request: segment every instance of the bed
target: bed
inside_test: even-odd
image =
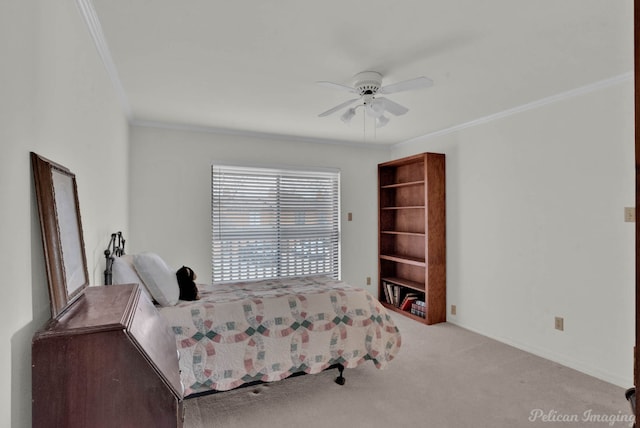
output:
[[[179,361],[185,397],[228,390],[257,382],[277,381],[299,373],[314,374],[331,367],[337,367],[340,372],[336,382],[344,384],[343,369],[355,367],[370,360],[377,368],[384,369],[397,354],[401,345],[401,335],[385,308],[366,290],[323,276],[295,277],[210,285],[198,284],[201,300],[187,302],[178,300],[178,288],[174,271],[156,253],[124,254],[124,238],[118,233],[112,235],[106,257],[105,284],[140,283],[174,333],[180,357]]]

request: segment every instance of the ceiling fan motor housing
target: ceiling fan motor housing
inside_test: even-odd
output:
[[[382,80],[382,76],[380,73],[372,71],[367,71],[356,74],[354,77],[354,87],[360,96],[367,95],[373,95],[377,93],[381,86]]]

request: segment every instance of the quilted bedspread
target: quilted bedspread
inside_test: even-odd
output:
[[[367,291],[327,277],[301,277],[276,280],[266,280],[219,285],[199,285],[201,300],[190,302],[180,301],[177,306],[161,308],[160,312],[175,333],[180,357],[181,376],[186,395],[213,390],[225,391],[256,380],[271,381],[283,379],[296,372],[317,373],[337,362],[350,369],[370,359],[379,368],[383,368],[396,356],[401,344],[400,333],[385,309]]]

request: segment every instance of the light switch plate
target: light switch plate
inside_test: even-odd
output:
[[[635,211],[635,207],[625,207],[624,210],[624,218],[625,222],[635,222],[636,215]]]

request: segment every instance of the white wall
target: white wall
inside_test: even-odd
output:
[[[110,232],[117,227],[127,228],[128,125],[103,66],[74,2],[70,1],[36,1],[8,0],[0,3],[0,118],[0,193],[3,199],[0,221],[1,251],[0,265],[3,276],[4,303],[0,316],[0,329],[3,343],[0,358],[0,427],[31,427],[31,337],[50,318],[49,303],[40,229],[34,193],[29,151],[33,151],[68,167],[77,177],[89,273],[93,284],[101,283],[102,253]]]
[[[131,132],[131,231],[127,245],[134,251],[156,251],[172,266],[188,265],[196,271],[200,281],[209,283],[211,276],[211,166],[213,162],[237,164],[242,163],[258,166],[298,166],[339,168],[341,173],[342,277],[353,285],[366,287],[366,278],[371,276],[372,284],[367,288],[376,295],[377,271],[377,164],[388,158],[388,151],[367,147],[301,142],[180,130],[173,130],[139,126],[133,126]],[[347,222],[348,212],[353,213],[353,221]]]
[[[438,137],[398,145],[391,151],[394,158],[425,151],[445,152],[447,156],[447,196],[448,304],[457,304],[457,315],[447,317],[449,321],[624,387],[632,386],[635,282],[634,223],[623,223],[623,207],[635,205],[633,85],[631,79],[619,84]],[[554,329],[554,316],[564,317],[564,333]]]

